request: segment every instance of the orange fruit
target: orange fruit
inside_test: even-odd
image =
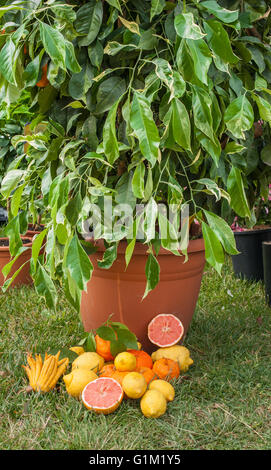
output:
[[[130,349],[126,351],[128,351],[136,357],[136,370],[138,370],[143,367],[153,368],[153,363],[152,359],[150,355],[144,351],[140,350],[136,350]]]
[[[93,410],[97,413],[105,414],[109,414],[115,411],[119,406],[122,401],[124,394],[122,387],[116,380],[110,377],[100,377],[95,380],[87,384],[82,393],[82,400],[87,409]]]
[[[122,371],[117,371],[117,370],[113,373],[112,378],[113,378],[117,381],[122,385],[124,377],[130,372],[126,371],[128,372]]]
[[[180,374],[180,368],[178,362],[175,361],[170,359],[162,358],[154,362],[153,368],[153,372],[160,378],[158,379],[171,380],[175,378],[178,378]]]
[[[139,369],[138,368],[138,372],[142,374],[144,377],[148,385],[151,381],[152,381],[158,378],[153,370],[153,369],[147,367],[143,367]]]
[[[116,370],[114,366],[114,364],[105,364],[102,368],[100,372],[99,377],[112,377],[114,373]]]
[[[47,62],[42,68],[42,73],[41,80],[37,82],[37,86],[42,88],[47,86],[49,83],[48,79],[47,78],[47,71],[48,67]]]
[[[184,333],[184,328],[182,322],[175,315],[171,314],[160,314],[155,317],[151,321],[148,326],[148,337],[151,342],[156,345],[160,347],[167,347],[172,346],[178,343],[182,337]]]
[[[117,381],[122,385],[123,378],[130,372],[117,371],[114,365],[115,364],[106,364],[101,370],[99,376],[100,377],[109,377],[113,378]]]
[[[96,348],[96,352],[106,360],[104,361],[109,361],[114,360],[114,358],[111,353],[110,350],[110,342],[109,340],[105,340],[100,337],[97,335],[95,336]]]

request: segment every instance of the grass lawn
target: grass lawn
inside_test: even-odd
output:
[[[40,352],[75,345],[80,338],[82,327],[78,317],[70,308],[63,297],[55,315],[48,312],[42,299],[38,297],[33,288],[14,289],[0,297],[0,449],[90,449],[95,450],[130,449],[134,450],[237,449],[271,449],[271,320],[270,309],[265,305],[263,285],[234,279],[230,261],[224,267],[221,278],[211,268],[205,272],[196,312],[184,344],[190,349],[194,364],[186,375],[176,382],[176,399],[168,405],[167,414],[156,420],[147,419],[141,414],[138,401],[124,401],[116,412],[108,416],[96,415],[86,410],[81,403],[68,395],[62,380],[58,388],[46,394],[26,393],[27,379],[21,366],[26,360],[26,352],[36,350]]]

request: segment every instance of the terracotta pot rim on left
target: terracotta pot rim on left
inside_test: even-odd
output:
[[[9,252],[9,245],[7,246],[0,246],[0,252]],[[32,245],[32,241],[31,241],[28,243],[23,244],[24,247],[31,247]],[[30,237],[28,236],[21,236],[21,240],[29,240]],[[9,237],[0,237],[0,240],[9,240]]]

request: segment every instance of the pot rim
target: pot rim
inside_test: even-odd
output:
[[[0,252],[10,252],[9,249],[9,245],[7,246],[0,246]],[[32,245],[32,241],[29,242],[23,245],[25,247],[31,247]],[[22,236],[21,235],[21,239],[24,240],[28,240],[29,238],[30,237]],[[9,240],[9,237],[0,237],[0,240]]]
[[[192,253],[205,251],[204,238],[197,238],[199,239],[190,240],[188,247],[188,253]],[[146,255],[147,249],[148,251],[148,246],[142,243],[137,241],[134,250],[133,255]],[[84,241],[92,242],[97,249],[96,252],[104,252],[106,249],[104,245],[104,239],[92,240],[94,239],[88,239]],[[118,246],[118,254],[124,254],[127,246],[127,241],[121,240]],[[171,251],[164,249],[166,248],[161,247],[158,255],[172,255],[176,256]],[[182,254],[180,250],[180,254]]]
[[[236,235],[240,236],[239,235],[243,236],[244,235],[252,235],[256,234],[263,233],[271,232],[271,227],[263,229],[250,230],[238,231],[233,231],[235,237],[235,235]]]

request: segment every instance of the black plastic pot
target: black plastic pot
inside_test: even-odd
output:
[[[263,266],[264,272],[264,281],[265,287],[266,301],[270,307],[271,305],[271,242],[263,242],[262,245]]]
[[[235,239],[237,248],[240,254],[232,256],[233,267],[236,276],[248,280],[257,281],[264,280],[264,278],[262,248],[262,243],[266,241],[271,241],[271,228],[252,230],[240,232],[234,232]]]

